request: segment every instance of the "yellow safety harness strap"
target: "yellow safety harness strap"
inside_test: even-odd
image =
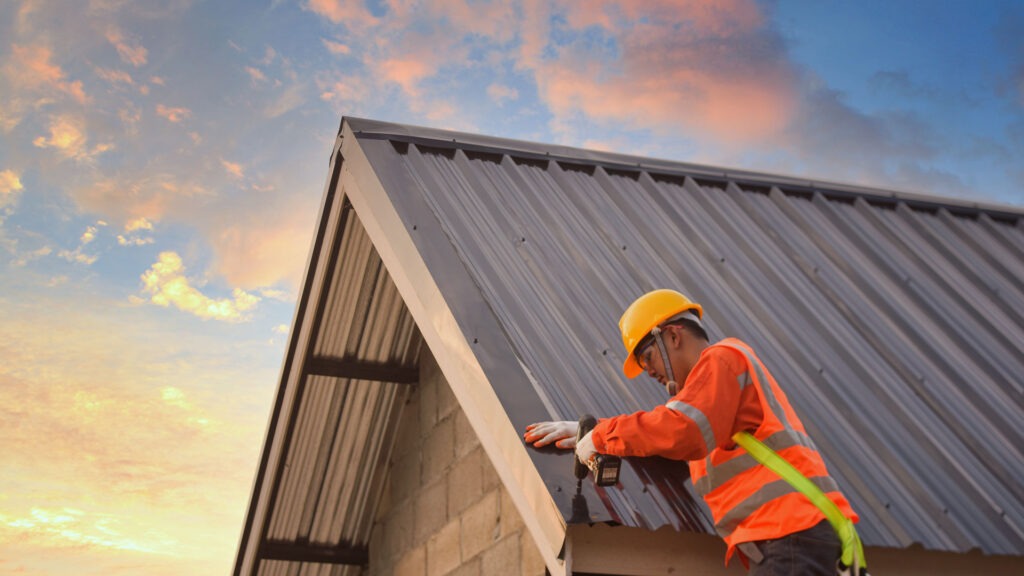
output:
[[[753,458],[776,474],[809,499],[825,516],[839,537],[842,547],[841,559],[842,568],[852,568],[855,575],[866,572],[867,566],[862,544],[856,531],[852,520],[843,515],[837,505],[819,488],[785,459],[748,432],[742,431],[733,435],[732,439],[749,453]]]

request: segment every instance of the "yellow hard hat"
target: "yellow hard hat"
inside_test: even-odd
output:
[[[634,378],[644,372],[635,357],[636,347],[656,326],[686,311],[696,311],[697,317],[702,318],[703,311],[701,306],[677,291],[666,289],[659,289],[647,293],[637,299],[628,307],[620,318],[619,325],[624,346],[627,353],[623,368],[624,374],[629,378]]]

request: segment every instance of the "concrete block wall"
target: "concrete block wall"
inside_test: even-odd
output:
[[[371,540],[369,574],[375,576],[476,576],[480,575],[543,576],[546,571],[537,548],[431,354],[426,349],[420,360],[420,379],[404,409],[383,497],[378,509]]]

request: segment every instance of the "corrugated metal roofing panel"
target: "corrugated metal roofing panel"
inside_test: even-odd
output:
[[[376,506],[382,491],[399,414],[409,394],[409,378],[414,377],[422,341],[415,324],[360,222],[341,196],[336,229],[325,236],[330,244],[315,251],[308,273],[324,279],[318,302],[304,302],[292,333],[305,322],[310,333],[308,349],[299,351],[293,362],[304,366],[296,380],[290,380],[286,369],[279,395],[294,394],[292,412],[280,416],[278,428],[272,429],[268,437],[284,436],[283,456],[275,468],[260,471],[259,485],[265,485],[271,496],[264,532],[247,535],[258,550],[252,572],[263,575],[340,576],[359,574],[365,559]],[[389,374],[402,375],[402,382],[388,380]],[[337,563],[354,557],[354,567]],[[365,377],[344,377],[352,369]],[[378,379],[365,379],[371,373],[383,374]],[[330,201],[324,210],[333,209]]]
[[[478,343],[478,357],[516,427],[547,418],[574,419],[584,412],[606,415],[648,408],[665,401],[657,385],[621,377],[622,352],[615,326],[620,312],[633,298],[654,287],[676,287],[704,304],[712,336],[737,335],[753,345],[791,396],[835,475],[863,517],[861,532],[867,544],[902,547],[918,542],[930,549],[1021,554],[1024,547],[1022,375],[1024,371],[1024,229],[1018,208],[974,205],[942,199],[747,173],[730,173],[680,164],[348,119],[363,151],[411,234],[418,219],[436,218],[459,261],[430,259],[436,247],[418,245],[443,292],[476,291],[500,325],[500,334],[480,332],[479,309],[459,311],[457,298],[449,302],[463,331]],[[588,518],[650,528],[668,524],[680,529],[709,530],[707,515],[690,493],[684,470],[666,462],[634,460],[621,489],[588,494]],[[573,520],[570,460],[536,452],[533,459],[568,522]],[[490,359],[510,345],[526,375],[488,370]]]

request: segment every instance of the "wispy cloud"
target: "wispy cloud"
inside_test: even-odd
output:
[[[221,159],[221,163],[225,170],[233,177],[239,179],[244,178],[244,171],[243,167],[240,163],[236,163]]]
[[[78,80],[70,81],[66,79],[66,74],[60,66],[52,62],[52,51],[48,46],[14,44],[11,48],[11,56],[4,70],[5,75],[10,83],[9,86],[15,90],[27,90],[49,96],[66,95],[82,105],[90,100],[84,91],[82,82]]]
[[[371,14],[362,0],[308,0],[306,8],[336,24],[342,24],[354,26],[364,26],[376,24],[379,20]]]
[[[487,93],[494,101],[500,105],[507,101],[516,99],[518,96],[518,92],[516,89],[506,85],[497,83],[491,83],[487,89]]]
[[[255,67],[251,66],[246,66],[244,69],[249,76],[253,82],[265,82],[266,78],[265,74],[259,69]]]
[[[249,484],[258,443],[251,442],[264,425],[265,417],[248,398],[231,407],[216,400],[213,391],[273,380],[273,367],[253,369],[224,359],[238,353],[199,329],[185,339],[171,335],[135,310],[112,303],[78,303],[68,308],[39,295],[34,306],[8,306],[0,324],[0,435],[4,440],[4,493],[0,504],[0,572],[17,574],[19,565],[31,574],[99,573],[137,572],[165,576],[184,573],[206,573],[229,561],[222,551],[235,545],[246,494],[237,487]],[[256,385],[257,405],[269,400],[269,386]]]
[[[188,109],[183,107],[172,107],[161,104],[156,104],[156,113],[162,117],[173,123],[178,123],[191,116],[192,112]]]
[[[234,289],[232,298],[212,298],[205,295],[193,286],[185,274],[185,268],[180,256],[173,252],[164,252],[159,255],[159,260],[141,276],[144,286],[143,291],[148,294],[152,303],[166,307],[172,305],[183,311],[204,319],[212,319],[233,322],[243,321],[247,319],[246,313],[252,310],[261,299],[238,289]]]
[[[121,84],[128,85],[134,85],[134,80],[130,74],[122,70],[116,70],[104,68],[97,68],[96,71],[97,76],[113,85]]]
[[[122,31],[112,26],[107,32],[106,38],[115,48],[122,61],[136,67],[140,67],[147,63],[148,53],[147,49],[138,42],[133,39],[126,38]]]
[[[351,53],[351,48],[347,45],[343,43],[328,39],[322,39],[322,42],[329,52],[336,55],[346,55]]]

